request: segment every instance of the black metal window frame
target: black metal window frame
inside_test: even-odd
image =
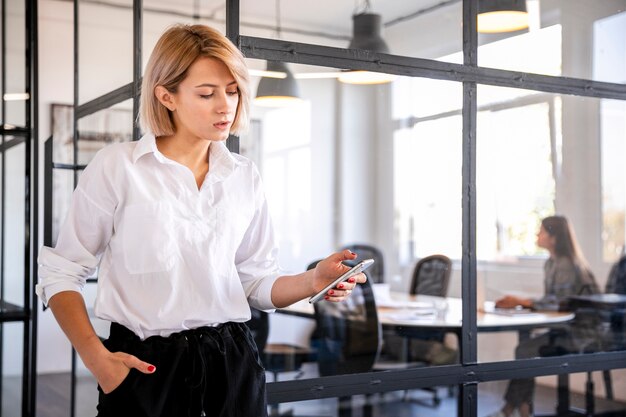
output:
[[[626,100],[626,85],[567,77],[550,76],[482,67],[477,66],[478,41],[476,28],[477,0],[463,0],[463,65],[411,57],[382,54],[280,40],[240,35],[240,0],[224,0],[226,8],[226,34],[242,51],[249,58],[342,68],[380,71],[393,74],[459,82],[463,83],[462,134],[463,148],[462,173],[462,280],[463,318],[460,343],[460,364],[408,370],[325,377],[302,380],[268,383],[268,402],[277,403],[393,391],[439,385],[459,385],[458,415],[477,416],[478,383],[521,377],[534,377],[624,368],[626,364],[626,352],[614,352],[544,358],[477,363],[476,238],[476,144],[477,88],[479,84],[525,89],[559,94],[609,99]],[[134,47],[133,82],[83,104],[78,103],[78,48],[79,0],[74,0],[75,59],[74,124],[76,141],[78,137],[77,124],[79,119],[128,99],[134,99],[134,113],[136,116],[141,72],[142,0],[133,0],[133,39]],[[229,149],[238,153],[238,139],[232,136],[228,142]],[[138,139],[138,129],[134,128],[134,139]],[[74,170],[81,169],[75,163]]]
[[[24,68],[11,68],[12,72],[22,70],[24,75],[24,92],[27,96],[24,100],[24,126],[11,126],[6,122],[7,64],[7,43],[11,36],[21,35],[7,32],[8,24],[7,0],[0,0],[1,45],[0,94],[1,105],[0,120],[0,157],[1,163],[0,196],[1,201],[0,214],[1,230],[0,247],[13,243],[6,240],[5,225],[9,222],[22,221],[24,226],[23,255],[23,277],[5,275],[5,250],[0,251],[0,362],[3,362],[4,323],[20,323],[22,327],[22,370],[20,410],[22,416],[34,416],[36,381],[36,334],[37,330],[36,311],[33,307],[36,264],[33,247],[38,240],[38,157],[38,146],[36,146],[38,135],[38,50],[37,46],[38,28],[37,24],[38,10],[36,0],[22,0],[21,4],[24,8],[24,48],[23,52]],[[5,205],[6,191],[6,169],[7,151],[19,145],[24,147],[24,168],[22,172],[24,180],[24,211],[22,219],[8,218]],[[5,301],[5,282],[19,279],[23,280],[23,295],[22,306]],[[0,409],[3,403],[2,388],[4,376],[2,363],[0,365]]]

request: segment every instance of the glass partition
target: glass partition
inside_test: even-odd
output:
[[[241,35],[284,40],[343,48],[366,49],[376,52],[447,61],[451,60],[450,54],[462,50],[462,12],[461,1],[449,1],[434,5],[421,2],[388,2],[383,6],[373,1],[368,9],[365,1],[349,2],[339,2],[325,1],[312,3],[274,0],[241,0]],[[365,14],[379,15],[377,19],[356,22],[365,35],[377,36],[380,40],[374,43],[362,42],[360,36],[355,40],[353,34],[355,22],[354,15]],[[335,71],[331,69],[319,68],[315,71]]]
[[[621,395],[612,391],[611,386],[606,385],[605,375],[611,377],[611,373],[605,374],[602,370],[589,373],[575,373],[560,375],[552,375],[535,378],[532,406],[533,415],[552,416],[577,415],[619,415],[623,413],[624,405]],[[478,416],[487,416],[503,408],[508,387],[508,381],[491,381],[478,384]]]
[[[79,22],[77,27],[79,40],[78,62],[79,80],[79,105],[87,102],[132,82],[133,78],[133,0],[118,1],[114,3],[79,0]],[[101,22],[107,22],[106,26]]]
[[[3,276],[9,278],[4,280],[3,300],[16,306],[23,307],[24,299],[24,287],[25,283],[23,279],[10,279],[12,277],[24,277],[24,258],[26,214],[26,181],[24,176],[26,159],[25,155],[26,147],[24,142],[19,137],[13,138],[9,136],[4,145],[8,147],[4,152],[4,167],[3,212],[4,216],[3,235]]]
[[[343,320],[342,326],[356,326],[354,322],[370,316],[368,300],[373,297],[376,304],[373,314],[381,326],[380,335],[382,343],[372,342],[371,364],[338,369],[324,363],[328,341],[317,332],[335,324],[320,321],[328,312],[324,302],[314,308],[306,301],[269,316],[268,344],[295,346],[312,352],[292,351],[294,361],[310,364],[307,372],[299,373],[300,363],[285,373],[276,373],[276,379],[371,371],[379,360],[413,366],[417,364],[446,365],[456,363],[461,316],[460,284],[461,206],[460,201],[462,152],[460,119],[461,85],[457,83],[399,77],[390,84],[370,86],[344,84],[332,78],[297,79],[301,98],[281,107],[264,107],[253,103],[250,132],[241,137],[241,153],[255,161],[261,173],[279,245],[281,266],[288,271],[299,272],[335,251],[347,247],[366,258],[375,258],[377,263],[368,272],[372,289],[366,289],[342,310],[344,317],[352,313],[355,320]],[[426,277],[448,285],[433,289]],[[378,332],[374,328],[363,332],[364,337]],[[253,96],[260,78],[254,77]],[[309,67],[301,70],[315,73],[317,68]],[[293,65],[296,74],[303,65]]]
[[[527,29],[508,32],[492,33],[479,33],[478,62],[480,66],[540,74],[580,78],[619,83],[626,83],[625,59],[626,52],[620,39],[626,38],[626,9],[623,2],[619,1],[563,0],[550,1],[536,0],[526,0],[529,24]]]
[[[1,324],[2,328],[2,351],[4,359],[0,375],[3,394],[2,408],[0,412],[3,416],[20,416],[22,399],[25,394],[22,389],[23,377],[23,367],[22,369],[24,350],[23,351],[24,332],[25,326],[20,323],[5,322]]]
[[[6,84],[2,105],[5,105],[5,118],[3,122],[7,128],[16,127],[24,127],[26,122],[26,98],[26,61],[25,63],[26,37],[25,2],[16,2],[7,2],[5,11],[6,17],[6,26],[5,30],[7,35],[6,44],[6,51],[3,57],[6,71],[4,75]]]
[[[483,309],[478,316],[479,361],[491,361],[620,350],[625,350],[623,321],[626,298],[605,294],[622,292],[626,276],[618,263],[623,253],[625,207],[624,203],[623,164],[616,162],[623,159],[626,139],[623,123],[626,112],[623,103],[488,86],[478,86],[477,146],[477,218],[478,298]]]
[[[109,144],[120,142],[132,141],[133,118],[132,113],[132,100],[127,100],[107,109],[99,111],[79,119],[78,124],[79,137],[77,142],[78,162],[79,165],[85,165],[89,163],[97,151]]]
[[[225,25],[226,13],[225,3],[222,1],[213,2],[199,1],[189,1],[165,2],[161,0],[142,0],[143,21],[142,44],[142,66],[145,68],[150,55],[160,35],[171,25],[181,23],[192,24],[196,23],[208,25],[224,34],[226,33]]]

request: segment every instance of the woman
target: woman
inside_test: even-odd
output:
[[[537,236],[537,245],[549,251],[549,257],[544,266],[544,280],[545,294],[541,299],[522,298],[509,295],[504,297],[496,302],[496,308],[512,308],[520,306],[537,310],[559,310],[564,304],[569,296],[578,294],[599,292],[594,276],[589,269],[576,240],[574,232],[566,218],[562,216],[551,216],[543,219]],[[540,356],[540,352],[548,350],[576,353],[578,344],[570,332],[550,331],[537,337],[522,341],[516,349],[516,359],[527,358]],[[501,410],[491,415],[491,417],[527,417],[532,415],[532,402],[534,390],[534,378],[511,380],[504,396],[506,403]]]
[[[258,171],[248,159],[230,153],[224,144],[230,133],[240,133],[246,126],[249,103],[248,74],[242,54],[225,36],[203,25],[176,25],[165,32],[157,43],[144,73],[140,106],[140,125],[146,133],[139,141],[108,146],[97,154],[82,175],[73,196],[71,207],[55,248],[41,248],[38,295],[52,310],[56,319],[100,386],[98,416],[266,416],[264,369],[246,323],[250,318],[250,306],[266,311],[283,307],[312,295],[348,269],[342,262],[357,257],[348,250],[330,255],[310,271],[290,276],[280,274],[268,210]],[[112,322],[109,340],[101,344],[89,321],[80,290],[95,268],[99,267],[95,314]],[[326,294],[327,301],[344,301],[356,284],[366,280],[361,273]]]

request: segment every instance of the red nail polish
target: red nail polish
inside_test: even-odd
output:
[[[355,282],[355,279],[354,278],[350,278],[349,277],[348,282],[353,283]]]
[[[331,295],[335,294],[334,293],[334,291],[333,290],[329,290],[328,294]]]
[[[153,372],[155,371],[155,366],[151,365],[149,366],[148,366],[147,370],[152,373]]]
[[[331,297],[328,296],[325,296],[324,299],[327,300]]]
[[[339,288],[343,288],[344,287],[344,283],[343,285],[342,283],[337,286]]]

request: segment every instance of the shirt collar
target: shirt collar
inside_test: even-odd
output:
[[[226,146],[223,140],[218,142],[212,142],[209,151],[209,156],[211,164],[211,170],[219,177],[224,178],[238,166],[243,164],[242,160],[234,156]],[[156,159],[160,162],[165,162],[165,156],[157,149],[155,136],[151,133],[147,133],[138,141],[132,155],[133,164],[135,163],[143,156],[149,153],[153,153]]]

